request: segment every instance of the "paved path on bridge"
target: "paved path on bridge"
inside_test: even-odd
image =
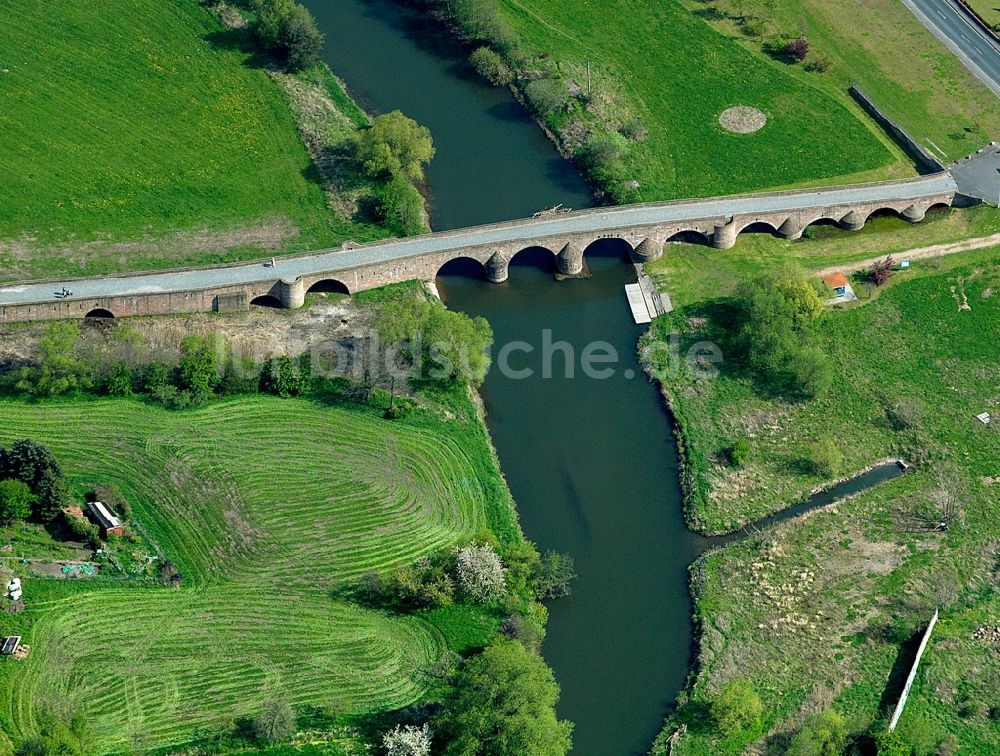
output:
[[[601,208],[432,234],[400,240],[392,240],[349,249],[328,250],[300,256],[279,258],[274,269],[262,263],[67,281],[0,286],[0,305],[51,302],[64,283],[71,288],[76,299],[187,291],[235,286],[321,274],[336,277],[336,273],[363,265],[482,245],[535,240],[541,237],[578,233],[612,234],[618,229],[647,225],[652,226],[740,215],[815,209],[869,202],[915,200],[935,194],[954,192],[957,186],[949,173],[941,173],[904,181],[665,203]]]
[[[981,28],[955,0],[903,0],[904,4],[916,15],[918,19],[958,57],[962,63],[990,88],[1000,98],[1000,44],[987,32]]]

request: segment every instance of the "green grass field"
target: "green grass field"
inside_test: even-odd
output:
[[[974,151],[1000,134],[1000,102],[968,69],[926,29],[907,7],[896,0],[871,0],[862,4],[848,0],[717,0],[711,4],[722,16],[712,24],[725,33],[742,40],[748,49],[760,52],[763,40],[773,36],[806,34],[813,56],[825,58],[831,67],[824,73],[813,73],[796,66],[787,66],[788,72],[825,90],[840,94],[855,82],[929,150],[947,163]],[[684,0],[693,13],[704,12],[708,4]],[[755,23],[760,27],[757,37],[747,32]],[[739,23],[741,15],[754,20],[750,25]],[[989,4],[980,0],[978,7]]]
[[[993,25],[1000,23],[1000,8],[998,8],[996,3],[989,0],[967,0],[967,4],[988,24]]]
[[[158,747],[191,741],[197,727],[222,728],[235,717],[255,713],[264,699],[287,698],[294,706],[324,705],[349,714],[398,708],[421,698],[433,682],[424,672],[449,644],[462,651],[491,635],[496,626],[477,612],[438,610],[425,616],[395,616],[333,600],[333,588],[370,570],[386,570],[468,537],[488,526],[505,537],[516,537],[517,526],[511,503],[481,427],[467,401],[455,419],[445,420],[434,410],[422,410],[403,421],[387,422],[369,410],[325,406],[311,401],[257,397],[221,402],[194,411],[172,412],[134,401],[86,400],[39,404],[3,401],[0,444],[28,435],[48,445],[61,461],[72,486],[82,489],[98,480],[114,482],[133,504],[136,518],[161,549],[180,566],[185,579],[180,590],[103,579],[67,582],[29,580],[26,585],[27,614],[0,616],[0,630],[22,632],[33,651],[26,662],[0,665],[0,724],[12,740],[31,731],[38,707],[67,705],[84,712],[95,726],[95,751]]]
[[[712,491],[701,509],[689,513],[697,526],[718,531],[783,507],[821,481],[799,464],[803,449],[818,436],[831,436],[843,453],[845,475],[887,456],[900,456],[918,464],[912,473],[843,503],[705,555],[691,570],[700,629],[698,671],[666,733],[684,721],[690,727],[676,754],[742,753],[749,743],[794,732],[809,713],[831,706],[846,717],[853,732],[867,732],[894,702],[899,690],[887,684],[903,643],[940,607],[942,617],[899,727],[920,753],[932,753],[951,736],[966,754],[994,752],[1000,742],[995,717],[1000,661],[994,645],[971,638],[977,627],[998,625],[996,545],[1000,537],[995,515],[1000,435],[974,418],[979,412],[996,410],[1000,380],[996,335],[1000,330],[1000,247],[915,262],[909,272],[895,274],[890,285],[860,304],[828,313],[821,323],[822,344],[835,363],[832,389],[818,399],[800,404],[760,396],[739,372],[723,370],[717,378],[695,378],[686,369],[661,376],[690,442],[708,463],[702,470]],[[704,708],[727,680],[747,677],[763,699],[764,714],[760,725],[720,739]],[[710,317],[720,300],[732,294],[733,269],[761,272],[755,249],[743,247],[741,263],[699,266],[700,290],[673,315],[673,324],[691,326],[689,318]],[[914,508],[940,487],[939,472],[957,482],[963,515],[944,532],[930,531],[914,516]],[[726,464],[720,451],[737,436],[748,438],[752,455],[745,469]],[[901,398],[915,403],[915,422],[902,430],[888,422],[886,407]],[[826,256],[838,253],[831,241],[801,243],[824,246]],[[853,254],[849,245],[839,250],[847,260]],[[682,270],[676,280],[697,274]]]
[[[614,3],[503,0],[502,5],[531,54],[545,53],[578,82],[586,83],[586,62],[596,71],[595,98],[603,96],[602,88],[617,93],[649,130],[648,138],[632,146],[628,163],[643,200],[724,194],[852,176],[856,180],[899,175],[904,171],[896,154],[873,125],[863,119],[843,94],[789,73],[787,66],[751,52],[722,34],[674,0],[652,3],[630,0]],[[756,134],[736,135],[722,129],[717,119],[726,108],[741,104],[757,107],[770,118],[766,126]]]
[[[0,280],[47,276],[88,275],[131,269],[214,262],[318,247],[351,238],[361,242],[385,233],[330,211],[283,93],[243,47],[245,34],[225,29],[204,5],[186,0],[113,0],[98,7],[81,0],[68,0],[54,7],[16,0],[6,11],[0,95],[0,172],[5,177],[0,188]]]

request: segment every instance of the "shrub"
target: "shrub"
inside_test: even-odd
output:
[[[505,569],[499,556],[492,546],[472,544],[466,547],[456,550],[456,574],[458,583],[465,596],[475,602],[486,603],[500,599],[506,592]]]
[[[99,542],[99,528],[87,519],[66,514],[65,518],[66,524],[69,530],[76,539],[88,544],[94,544]]]
[[[791,739],[787,752],[787,756],[840,756],[845,750],[847,739],[847,730],[845,722],[842,716],[831,708],[808,718],[800,729]]]
[[[142,371],[140,382],[142,389],[147,393],[152,394],[156,393],[166,386],[170,384],[172,369],[164,363],[153,363],[146,366]]]
[[[749,442],[744,438],[740,438],[732,443],[728,450],[728,455],[731,462],[738,467],[745,467],[750,458],[751,450]]]
[[[252,721],[252,731],[255,738],[262,743],[268,744],[275,743],[289,738],[295,733],[295,719],[291,708],[287,702],[282,700],[273,700],[265,703],[260,713]]]
[[[288,355],[282,355],[269,358],[261,370],[259,381],[260,391],[282,397],[299,396],[308,392],[311,387],[311,378],[300,369]]]
[[[172,560],[166,559],[160,562],[158,572],[161,582],[165,585],[171,585],[180,583],[182,576],[178,568]]]
[[[111,396],[128,396],[132,394],[133,388],[133,381],[131,371],[128,366],[124,361],[119,360],[113,364],[105,383],[105,392]]]
[[[887,283],[891,277],[893,272],[894,261],[891,256],[887,256],[886,258],[879,260],[872,264],[869,270],[868,275],[869,280],[877,286],[881,286]]]
[[[412,725],[398,725],[392,730],[385,733],[383,737],[383,746],[386,756],[430,756],[432,741],[432,733],[428,724],[419,727]]]
[[[568,91],[564,83],[558,79],[548,78],[543,78],[528,83],[525,87],[525,96],[532,107],[540,114],[544,116],[562,107],[568,99]]]
[[[874,738],[876,749],[878,756],[910,756],[912,750],[909,744],[901,734],[895,731],[882,730],[875,734]]]
[[[204,337],[196,335],[188,335],[181,342],[182,355],[178,370],[178,388],[191,394],[192,400],[200,401],[212,394],[220,382],[220,355],[222,351],[222,343],[219,336]]]
[[[832,364],[828,356],[816,346],[807,346],[798,350],[791,355],[786,365],[785,380],[788,392],[793,396],[805,399],[811,399],[821,395],[829,389],[833,381],[833,369]]]
[[[0,481],[0,524],[9,525],[16,521],[23,520],[30,516],[35,498],[29,486],[20,480],[7,479]]]
[[[519,614],[513,614],[502,621],[499,631],[506,637],[520,642],[528,652],[539,653],[544,636],[544,631],[542,627]]]
[[[423,208],[423,201],[419,192],[410,182],[401,176],[395,176],[378,190],[376,214],[379,221],[388,228],[397,236],[403,237],[417,235],[427,231]]]
[[[620,132],[625,138],[634,141],[644,141],[648,136],[648,130],[640,119],[636,118],[627,122],[621,127]]]
[[[814,72],[821,73],[828,71],[831,67],[832,64],[829,58],[818,54],[814,54],[810,56],[806,66],[807,69]]]
[[[115,513],[123,520],[131,519],[132,515],[131,505],[113,483],[103,483],[95,486],[91,494],[92,498],[91,500],[103,502]]]
[[[759,725],[763,711],[762,702],[751,684],[745,679],[736,678],[725,684],[711,705],[711,714],[714,721],[723,734],[728,735]]]
[[[797,62],[802,62],[807,58],[810,48],[807,40],[803,35],[786,42],[783,47],[783,53],[790,59]]]
[[[473,67],[484,79],[497,86],[508,86],[513,80],[513,73],[510,68],[500,55],[488,47],[479,47],[470,54],[469,60]]]
[[[810,445],[808,453],[809,466],[812,472],[827,479],[835,477],[839,472],[843,463],[843,454],[832,438],[824,437]]]
[[[886,409],[886,414],[890,427],[896,430],[908,430],[919,426],[921,412],[919,402],[912,398],[906,397],[901,397],[890,404]]]
[[[375,117],[370,128],[361,133],[357,146],[357,156],[367,173],[375,178],[400,175],[411,181],[417,181],[423,179],[423,165],[431,160],[435,152],[430,132],[397,110]]]

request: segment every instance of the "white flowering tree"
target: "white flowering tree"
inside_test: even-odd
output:
[[[472,544],[456,550],[456,571],[458,582],[463,592],[473,601],[486,603],[500,598],[506,593],[506,571],[499,556],[492,546]]]
[[[383,738],[383,746],[387,756],[430,756],[432,739],[433,734],[428,724],[419,727],[412,725],[398,725],[392,730],[386,732]]]

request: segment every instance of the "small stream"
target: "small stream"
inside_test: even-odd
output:
[[[690,532],[684,522],[673,424],[658,388],[646,379],[636,356],[637,341],[645,328],[633,322],[622,287],[636,278],[620,240],[601,240],[586,250],[591,277],[555,283],[549,251],[528,249],[513,259],[507,284],[487,284],[477,268],[454,262],[438,277],[439,290],[450,307],[487,318],[495,331],[494,356],[505,345],[520,341],[533,348],[510,355],[510,367],[533,376],[519,379],[493,365],[482,389],[489,429],[520,515],[523,531],[542,548],[571,553],[578,573],[571,597],[552,602],[543,654],[563,689],[558,714],[575,722],[574,753],[589,756],[645,754],[688,674],[692,650],[691,599],[688,590],[688,565],[707,548],[739,536],[711,540]],[[575,209],[592,205],[589,189],[570,164],[563,160],[509,93],[481,83],[459,49],[438,27],[388,0],[304,0],[327,36],[325,59],[369,113],[399,109],[430,129],[438,152],[427,171],[432,226],[438,230],[521,217],[558,202]],[[760,524],[782,519],[877,482],[892,471],[879,469]],[[584,351],[598,342],[616,353],[607,377],[586,377],[581,367]],[[559,341],[548,378],[542,347]]]

